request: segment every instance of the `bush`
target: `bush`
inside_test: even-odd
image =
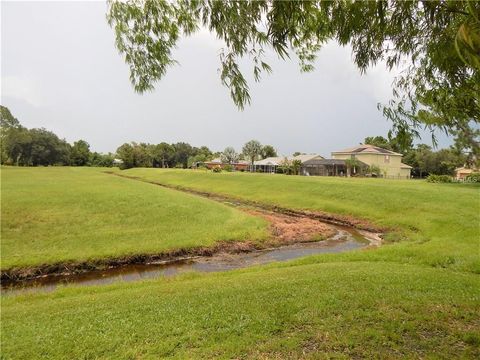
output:
[[[472,173],[465,178],[466,183],[467,182],[476,183],[480,183],[480,173],[476,172],[474,173]]]
[[[232,172],[234,168],[233,167],[232,165],[228,164],[224,166],[223,169],[224,170],[228,172]]]
[[[439,175],[431,174],[427,176],[426,181],[432,183],[449,183],[453,182],[453,178],[447,175]]]
[[[371,165],[367,167],[366,171],[366,175],[369,176],[373,177],[377,177],[381,175],[381,170],[378,166],[374,165]]]
[[[211,170],[213,171],[211,172],[218,173],[222,172],[222,169],[219,167],[215,167]]]

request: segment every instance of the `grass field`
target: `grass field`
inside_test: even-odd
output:
[[[208,200],[143,183],[137,183],[102,173],[99,169],[77,168],[8,168],[2,168],[2,214],[1,269],[74,261],[84,261],[137,254],[154,253],[176,249],[210,245],[221,240],[262,240],[266,235],[266,225],[264,221],[223,205]]]
[[[480,273],[480,186],[473,184],[432,184],[424,181],[315,177],[308,177],[242,173],[217,173],[197,171],[142,169],[132,169],[120,173],[159,182],[165,184],[213,192],[245,199],[297,209],[320,210],[335,214],[348,215],[367,220],[379,226],[393,230],[385,240],[396,243],[373,252],[341,255],[351,259],[391,261],[406,263],[418,263]]]
[[[1,306],[2,358],[109,358],[113,359],[152,358],[411,358],[478,358],[480,354],[480,288],[479,263],[480,187],[453,184],[437,185],[414,181],[385,181],[378,179],[311,178],[249,174],[217,174],[174,170],[132,169],[121,173],[166,183],[299,209],[319,210],[358,217],[395,230],[388,238],[389,242],[380,249],[343,254],[310,256],[296,261],[216,274],[187,274],[171,279],[161,279],[96,287],[66,287],[52,293],[3,297]],[[172,194],[173,198],[186,196],[136,181],[101,174],[95,169],[73,169],[69,176],[115,184],[137,194],[155,192]],[[4,197],[6,187],[2,184],[2,216],[14,200]],[[53,179],[56,169],[37,169],[45,172],[45,177]],[[96,186],[99,193],[110,192],[110,185]],[[92,187],[84,186],[81,191],[88,193]],[[20,193],[29,192],[22,184]],[[66,201],[64,209],[75,204]]]

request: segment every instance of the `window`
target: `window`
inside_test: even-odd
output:
[[[384,163],[390,163],[390,159],[389,155],[385,155],[384,158]]]

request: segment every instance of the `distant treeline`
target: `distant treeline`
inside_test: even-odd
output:
[[[124,168],[139,167],[188,168],[199,165],[214,158],[220,158],[223,163],[232,164],[240,160],[247,160],[250,162],[257,159],[273,156],[277,156],[276,150],[270,145],[261,145],[257,140],[251,140],[244,145],[240,154],[232,147],[227,147],[223,152],[213,152],[206,146],[194,147],[187,143],[181,142],[173,144],[169,144],[164,142],[157,144],[135,143],[136,142],[122,144],[116,151],[116,156],[124,163],[120,166]]]
[[[1,145],[0,154],[1,164],[25,166],[46,166],[51,165],[84,166],[100,166],[109,167],[113,165],[115,157],[121,161],[119,165],[123,168],[142,167],[187,168],[215,158],[220,158],[222,162],[231,164],[241,160],[252,161],[263,158],[277,156],[275,148],[270,145],[263,145],[253,139],[244,145],[241,152],[237,152],[233,147],[228,147],[221,152],[213,152],[206,146],[196,147],[184,142],[170,144],[163,142],[156,144],[137,143],[133,142],[124,144],[117,148],[115,153],[104,154],[96,152],[91,152],[89,144],[83,140],[76,141],[72,145],[52,132],[45,129],[28,129],[22,126],[6,107],[0,106]],[[408,141],[399,142],[396,138],[385,138],[381,136],[366,137],[364,142],[404,154],[402,162],[413,167],[412,175],[416,177],[424,177],[430,174],[445,175],[453,175],[455,168],[465,165],[475,166],[476,159],[465,153],[460,141],[455,141],[455,145],[449,148],[435,151],[430,146],[423,144],[413,146],[413,137]]]
[[[28,129],[22,126],[18,120],[12,115],[8,108],[0,105],[0,134],[1,138],[0,149],[0,158],[1,164],[23,166],[71,165],[78,166],[112,166],[114,158],[113,154],[103,154],[90,151],[88,142],[81,140],[77,141],[72,145],[52,132],[42,128],[38,129]]]

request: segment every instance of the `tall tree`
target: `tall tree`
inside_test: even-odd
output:
[[[478,135],[473,131],[480,121],[480,1],[404,1],[400,0],[358,1],[233,1],[181,0],[174,2],[151,0],[124,1],[110,1],[107,17],[116,34],[116,45],[130,67],[132,83],[136,91],[142,92],[153,89],[155,83],[165,75],[168,68],[177,63],[172,54],[181,36],[188,36],[202,28],[208,29],[224,42],[224,48],[220,53],[222,83],[229,88],[234,103],[241,108],[250,102],[249,86],[239,64],[241,58],[248,56],[252,59],[252,70],[255,81],[259,81],[263,72],[272,72],[265,57],[267,47],[284,59],[288,58],[291,51],[297,53],[302,71],[311,71],[318,52],[323,44],[334,39],[341,45],[350,45],[354,61],[361,72],[383,60],[389,69],[405,66],[394,85],[393,98],[389,105],[380,107],[386,117],[392,120],[395,134],[407,128],[418,134],[419,126],[460,133],[469,143],[474,153],[480,154]]]
[[[277,157],[277,153],[275,149],[272,145],[265,145],[262,147],[261,156],[262,158],[275,157]]]
[[[65,140],[58,138],[58,136],[52,132],[42,128],[40,129],[30,129],[29,133],[31,137],[31,144],[28,159],[29,157],[28,164],[35,166],[41,165],[45,166],[50,165],[69,165],[70,151],[71,147]]]
[[[226,147],[221,156],[221,159],[223,163],[231,164],[237,161],[239,156],[238,154],[233,147]]]
[[[131,168],[135,166],[135,161],[133,147],[130,143],[125,143],[118,147],[116,151],[116,156],[123,162],[121,167],[126,169]]]
[[[242,151],[245,156],[245,157],[249,159],[251,164],[253,165],[254,161],[258,158],[261,153],[262,149],[262,146],[260,142],[256,140],[250,140],[243,146]]]
[[[20,125],[19,121],[13,116],[8,108],[0,105],[0,156],[1,164],[12,163],[18,164],[24,150],[24,144],[30,142],[30,138],[27,133],[28,131]]]
[[[178,142],[178,143],[172,145],[175,151],[175,156],[174,154],[175,162],[176,166],[180,166],[184,168],[188,168],[188,158],[193,155],[195,155],[195,154],[191,145],[187,143],[182,142]]]
[[[389,140],[388,140],[382,136],[374,136],[365,138],[364,143],[367,144],[372,145],[385,149],[389,150],[393,150]]]
[[[0,125],[2,129],[11,128],[16,128],[20,127],[20,122],[13,116],[8,108],[4,106],[0,105]]]
[[[83,140],[79,140],[79,141],[74,142],[73,147],[72,145],[70,156],[71,160],[71,164],[77,166],[84,166],[88,164],[90,157],[90,146],[87,142]]]
[[[153,154],[154,161],[156,161],[163,168],[172,167],[173,165],[173,161],[175,150],[173,146],[167,143],[163,142],[157,145],[156,144]]]

